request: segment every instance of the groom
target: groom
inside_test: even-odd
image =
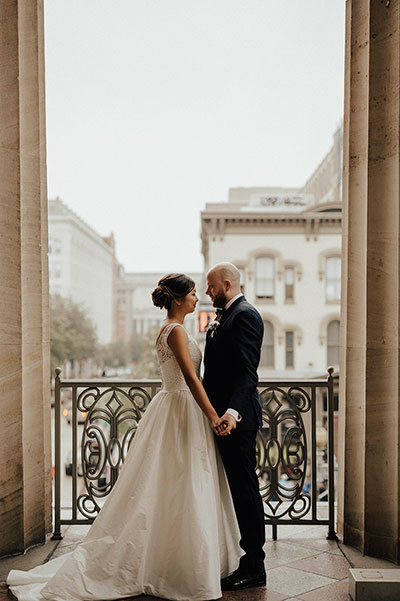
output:
[[[262,423],[261,411],[257,391],[258,377],[257,372],[263,335],[263,322],[257,310],[248,302],[240,291],[240,272],[232,263],[219,263],[207,273],[207,293],[214,307],[221,309],[217,314],[215,327],[207,332],[204,360],[205,370],[203,383],[209,397],[216,410],[225,422],[226,428],[223,434],[217,437],[217,442],[228,479],[241,536],[240,545],[244,551],[238,569],[220,582],[223,590],[239,590],[266,584],[263,547],[265,540],[264,514],[256,471],[256,449],[255,444],[257,432]]]

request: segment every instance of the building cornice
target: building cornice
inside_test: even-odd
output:
[[[312,221],[320,223],[325,223],[341,225],[342,219],[341,212],[318,212],[312,211],[299,213],[297,212],[274,213],[270,212],[257,213],[252,211],[232,212],[204,210],[201,214],[202,223],[219,224],[231,225],[272,224],[293,224],[304,225]]]
[[[201,228],[202,250],[206,265],[208,265],[208,242],[210,237],[222,241],[227,234],[234,234],[255,235],[274,229],[273,233],[281,232],[287,234],[297,233],[305,235],[306,239],[318,239],[319,233],[341,233],[342,216],[340,211],[317,212],[313,210],[298,212],[270,212],[240,211],[220,211],[207,209],[201,212]]]

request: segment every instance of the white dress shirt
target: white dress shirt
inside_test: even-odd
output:
[[[242,417],[235,409],[229,408],[228,408],[226,412],[234,417],[236,421],[241,421]],[[239,293],[227,302],[224,307],[224,311],[228,309],[237,299],[243,296],[243,294]]]

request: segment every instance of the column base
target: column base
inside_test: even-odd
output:
[[[369,569],[349,569],[349,595],[353,601],[398,601],[400,598],[400,569],[383,569],[379,570]]]

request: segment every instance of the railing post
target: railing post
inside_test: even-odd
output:
[[[326,538],[329,540],[338,540],[335,530],[335,494],[334,471],[334,426],[333,422],[334,418],[334,400],[333,379],[334,367],[328,367],[328,446],[328,488],[329,520],[329,530]]]
[[[55,522],[53,534],[51,538],[53,540],[60,540],[63,538],[61,534],[60,523],[61,497],[61,484],[60,461],[60,448],[61,444],[60,419],[61,410],[60,391],[60,380],[61,368],[57,367],[55,370],[55,436],[54,444],[55,454],[55,470],[54,474],[55,480]]]

